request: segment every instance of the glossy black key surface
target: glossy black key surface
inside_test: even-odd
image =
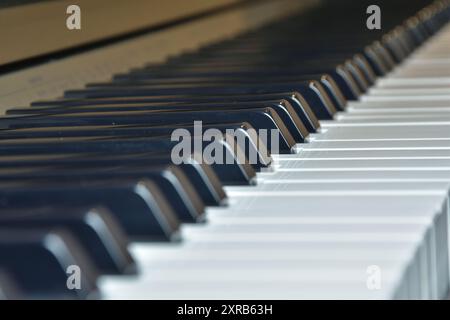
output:
[[[151,110],[157,113],[158,111],[165,112],[170,112],[207,111],[215,110],[220,111],[235,111],[244,110],[248,111],[255,110],[261,110],[264,108],[269,108],[273,110],[294,140],[299,143],[303,142],[309,133],[300,118],[297,110],[286,100],[279,100],[275,101],[267,101],[261,102],[257,101],[226,103],[220,103],[214,102],[197,105],[187,104],[170,105],[162,107],[157,107],[153,109],[148,108],[144,109],[139,108],[135,112],[147,110]],[[90,110],[86,108],[82,113],[73,112],[73,107],[67,114],[72,113],[76,116],[78,115],[83,116],[98,112],[107,115],[105,110],[95,108]],[[122,115],[133,114],[133,110],[125,109],[111,111],[112,115],[115,111],[117,115]],[[222,126],[223,128],[227,126]]]
[[[59,178],[71,180],[81,179],[92,180],[121,178],[130,179],[134,178],[136,179],[145,178],[157,185],[175,211],[175,213],[182,222],[195,222],[203,219],[204,208],[204,204],[192,185],[182,171],[173,165],[149,167],[135,167],[131,168],[119,165],[119,166],[102,167],[94,168],[74,166],[75,167],[67,167],[61,170],[54,170],[40,171],[36,172],[36,176],[39,177],[59,179]],[[13,176],[7,174],[0,176],[0,181],[4,178],[9,180],[10,178],[19,180],[21,175]],[[28,176],[32,174],[28,173]]]
[[[168,201],[173,208],[178,218],[183,222],[195,222],[203,220],[204,204],[193,186],[181,170],[172,165],[162,166],[141,166],[127,167],[127,165],[90,167],[74,163],[71,167],[68,165],[63,168],[54,168],[37,170],[33,168],[22,168],[14,170],[9,169],[5,170],[0,169],[0,181],[42,180],[45,181],[64,181],[68,182],[75,181],[105,180],[118,179],[139,179],[144,178],[156,184],[165,195]]]
[[[198,67],[187,71],[186,77],[177,78],[178,72],[168,74],[174,78],[170,83],[166,75],[161,76],[162,80],[152,74],[152,79],[143,78],[141,74],[130,76],[130,79],[120,78],[120,81],[100,84],[89,84],[88,89],[98,88],[127,86],[144,85],[172,85],[173,87],[188,83],[195,84],[200,87],[204,87],[207,82],[205,79],[211,76],[211,81],[215,79],[224,81],[231,78],[238,78],[232,82],[236,84],[242,81],[260,83],[268,82],[279,85],[291,85],[290,90],[294,89],[299,90],[297,86],[301,81],[316,80],[320,82],[321,76],[326,75],[336,83],[338,88],[347,99],[354,100],[363,92],[367,89],[367,84],[365,79],[360,70],[349,62],[350,69],[345,65],[338,65],[332,69],[323,69],[322,67],[302,66],[301,68],[289,66],[274,67],[271,62],[269,66],[261,66],[249,67],[247,63],[242,63],[242,65],[220,66],[203,66],[207,70],[216,70],[216,73],[207,73],[203,69]],[[204,74],[202,78],[194,78],[198,74]]]
[[[24,299],[23,295],[21,293],[20,289],[19,289],[15,279],[13,278],[11,273],[4,270],[0,269],[0,300],[13,300]]]
[[[170,241],[178,239],[179,222],[167,200],[156,185],[144,179],[137,181],[124,180],[82,181],[73,179],[73,181],[65,181],[47,182],[43,181],[14,183],[0,183],[0,208],[4,209],[33,207],[53,205],[62,206],[81,206],[102,205],[108,208],[129,237],[134,240]]]
[[[153,87],[148,87],[143,86],[139,87],[110,87],[90,88],[82,90],[78,90],[66,91],[65,96],[68,98],[88,98],[139,97],[157,95],[165,95],[173,93],[182,94],[215,95],[223,95],[228,94],[232,95],[241,94],[276,94],[288,91],[297,91],[303,96],[319,119],[330,119],[336,111],[335,107],[324,89],[318,82],[311,81],[297,84],[281,84],[273,83],[251,84],[240,83],[226,85],[228,84],[196,85],[180,85]]]
[[[237,140],[242,144],[248,141],[249,145],[245,148],[247,159],[248,157],[247,153],[254,152],[258,154],[258,161],[253,165],[267,167],[271,161],[268,151],[262,152],[270,147],[270,141],[263,132],[259,132],[248,123],[230,124],[206,124],[194,122],[195,124],[158,126],[133,125],[113,126],[105,125],[101,126],[61,127],[52,127],[4,130],[0,131],[0,139],[7,140],[7,144],[24,141],[40,143],[44,142],[48,143],[56,140],[66,139],[70,142],[73,137],[79,139],[71,141],[82,141],[83,137],[87,141],[97,138],[104,139],[109,136],[113,138],[128,137],[136,136],[138,139],[145,136],[174,141],[179,141],[183,138],[197,137],[201,139],[207,135],[209,130],[219,131],[225,140],[225,142],[231,143],[230,139]],[[180,137],[178,133],[183,133]],[[193,147],[197,147],[194,143]]]
[[[136,272],[136,267],[134,262],[127,249],[128,241],[122,231],[108,211],[104,208],[76,207],[44,207],[38,208],[6,209],[0,211],[0,228],[12,228],[17,227],[25,230],[50,227],[59,228],[70,231],[72,235],[76,238],[87,254],[99,272],[107,274],[128,274]]]
[[[15,158],[27,156],[44,157],[50,155],[59,157],[66,154],[82,153],[84,157],[88,157],[92,154],[96,154],[106,152],[115,155],[122,155],[138,153],[145,153],[147,157],[152,157],[165,155],[165,158],[172,157],[171,152],[176,143],[158,138],[155,139],[143,138],[137,139],[93,140],[62,141],[58,142],[38,141],[38,139],[33,139],[24,143],[17,144],[11,147],[10,152],[5,152],[0,158],[10,157],[16,154]],[[238,161],[234,151],[228,144],[223,141],[216,141],[213,143],[218,143],[222,145],[224,159],[235,159],[232,163],[229,162],[225,165],[216,162],[211,165],[214,171],[218,176],[221,182],[226,185],[240,185],[251,184],[254,179],[256,174],[251,164]],[[189,154],[183,161],[189,161],[190,157]],[[199,141],[199,145],[202,146],[203,141]],[[192,139],[194,144],[196,139]]]
[[[328,74],[322,73],[316,73],[300,74],[293,70],[283,71],[281,75],[279,71],[270,69],[266,70],[261,70],[260,68],[247,70],[239,67],[235,70],[226,70],[199,76],[197,71],[190,74],[185,74],[185,77],[169,76],[148,79],[141,76],[136,80],[134,77],[116,82],[101,84],[89,84],[88,88],[124,87],[158,85],[164,84],[174,86],[178,85],[195,84],[201,88],[208,84],[216,83],[225,85],[256,84],[262,85],[271,84],[290,86],[298,90],[309,91],[296,87],[303,82],[315,81],[321,84],[331,99],[333,100],[334,106],[341,110],[345,109],[346,101],[345,95],[355,95],[354,91],[356,84],[347,79],[347,76],[339,73],[334,77]]]
[[[79,153],[79,152],[88,153],[109,152],[117,154],[144,152],[158,154],[171,154],[173,148],[178,142],[173,142],[165,138],[156,137],[158,138],[137,138],[133,139],[119,138],[112,140],[98,139],[66,140],[54,139],[50,141],[39,141],[39,139],[21,139],[19,143],[11,143],[11,141],[4,145],[4,156],[19,155],[25,155]],[[212,166],[222,182],[225,184],[249,184],[255,176],[255,172],[251,165],[245,162],[239,162],[233,149],[227,144],[225,140],[215,140],[213,143],[220,145],[223,151],[223,159],[234,159],[233,163],[228,161],[224,167],[225,160],[220,163],[214,162]],[[211,144],[200,139],[198,143],[199,146]],[[193,137],[192,142],[193,146],[191,150],[195,150],[195,146],[197,139]],[[186,160],[191,157],[187,154]],[[199,149],[204,150],[204,146]],[[9,152],[5,151],[9,148]]]
[[[79,126],[112,125],[110,126],[137,124],[154,125],[163,125],[186,124],[189,126],[196,121],[201,121],[206,124],[217,124],[243,122],[247,122],[254,128],[259,131],[260,129],[273,130],[279,132],[279,151],[290,153],[292,148],[296,143],[289,130],[279,116],[276,110],[270,107],[261,108],[248,108],[232,110],[188,111],[155,111],[105,112],[90,113],[85,115],[75,114],[60,114],[45,116],[36,116],[6,117],[0,118],[0,125],[5,129],[51,127]],[[175,142],[165,139],[158,139],[154,137],[147,140],[137,139],[131,144],[129,139],[128,147],[133,148],[148,148],[147,151],[173,147]],[[90,139],[90,144],[96,144],[97,139]],[[289,123],[289,127],[295,126],[295,124]],[[103,146],[95,146],[99,149]],[[10,149],[14,148],[11,143]],[[7,143],[2,142],[6,147]]]
[[[106,111],[120,110],[130,108],[129,110],[152,107],[159,104],[170,105],[182,103],[199,104],[204,104],[218,102],[234,103],[238,102],[255,101],[286,100],[292,105],[306,128],[311,133],[316,132],[320,125],[308,102],[297,92],[288,92],[277,94],[251,94],[229,95],[209,95],[205,96],[199,95],[174,95],[125,98],[121,97],[113,98],[81,99],[82,100],[66,99],[47,101],[40,101],[32,104],[33,108],[16,108],[8,110],[6,114],[15,114],[64,113],[66,108],[73,108],[79,110],[97,108],[101,108]],[[35,113],[34,109],[38,110]]]
[[[261,84],[267,83],[281,85],[290,85],[294,88],[303,81],[310,81],[315,80],[325,85],[324,76],[335,85],[334,91],[338,91],[340,98],[346,96],[347,98],[354,99],[359,95],[359,90],[365,90],[367,86],[367,82],[358,68],[354,65],[350,63],[349,71],[343,70],[343,66],[338,66],[335,71],[326,73],[313,68],[301,71],[291,67],[289,69],[280,71],[272,66],[268,67],[264,67],[248,68],[247,63],[242,66],[230,67],[226,67],[221,70],[214,66],[210,68],[216,72],[194,71],[194,70],[182,73],[184,71],[175,71],[166,75],[157,76],[150,72],[150,77],[147,79],[147,73],[143,74],[130,75],[129,78],[120,78],[116,82],[87,84],[87,88],[91,89],[95,88],[144,86],[157,85],[172,86],[190,84],[194,84],[199,87],[203,87],[207,84],[214,83],[229,83],[238,84],[242,82],[246,83]],[[342,108],[345,107],[345,101],[340,103]],[[336,93],[330,90],[329,95]]]
[[[32,229],[12,227],[0,227],[0,268],[11,274],[26,298],[51,299],[98,298],[99,294],[96,284],[98,273],[80,244],[69,232],[52,228],[42,228]],[[71,279],[67,278],[77,270],[81,272],[77,273],[80,285],[69,289],[68,284]]]
[[[170,154],[145,154],[135,153],[133,154],[118,155],[104,154],[88,154],[34,156],[10,157],[0,157],[0,168],[6,168],[10,170],[16,168],[42,169],[59,168],[69,168],[75,165],[93,168],[98,167],[123,166],[125,165],[130,168],[137,166],[141,167],[152,167],[171,164]],[[198,162],[194,159],[186,159],[186,161],[178,166],[190,180],[207,206],[219,206],[226,203],[226,195],[222,187],[220,180],[212,168],[207,164]]]
[[[247,110],[268,107],[274,110],[283,122],[296,142],[302,143],[309,133],[301,118],[303,116],[303,111],[298,109],[297,103],[293,105],[285,99],[272,101],[260,101],[233,102],[223,103],[213,102],[201,104],[181,103],[176,104],[138,105],[124,105],[106,106],[102,105],[98,106],[86,106],[75,108],[60,108],[20,109],[21,113],[25,113],[22,111],[27,111],[35,115],[46,116],[59,115],[63,114],[77,117],[78,115],[81,117],[89,116],[89,114],[97,114],[102,113],[108,115],[114,114],[123,115],[131,114],[138,111],[147,111],[155,113],[160,112],[192,111],[229,110],[238,110],[242,109]],[[159,131],[170,135],[171,131]],[[7,114],[14,114],[13,109]],[[167,128],[173,131],[175,128]]]

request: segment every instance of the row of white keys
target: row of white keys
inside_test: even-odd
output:
[[[445,90],[446,82],[440,83],[439,78],[450,79],[450,61],[440,60],[449,50],[439,42],[450,42],[450,27],[443,30],[395,71],[384,79],[359,101],[350,103],[347,111],[338,115],[334,121],[322,122],[322,132],[312,136],[310,143],[298,145],[298,154],[276,156],[276,170],[258,173],[258,186],[225,188],[230,199],[229,208],[208,208],[206,225],[183,225],[183,242],[179,244],[133,244],[130,248],[140,266],[141,274],[136,277],[106,277],[99,283],[105,298],[164,299],[330,299],[347,298],[370,299],[405,298],[440,298],[446,295],[449,283],[448,244],[448,194],[450,178],[450,96]],[[423,86],[413,78],[426,65],[434,65],[438,65],[436,74],[426,72],[427,80]]]

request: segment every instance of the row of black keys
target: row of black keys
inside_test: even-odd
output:
[[[331,119],[336,112],[345,108],[346,101],[357,99],[380,76],[384,75],[448,21],[449,11],[445,2],[433,6],[383,38],[383,42],[374,42],[363,31],[349,35],[345,33],[346,25],[334,27],[336,32],[325,34],[319,30],[329,47],[300,30],[311,30],[310,26],[320,22],[320,14],[298,29],[295,17],[226,42],[172,58],[165,65],[151,65],[116,76],[110,83],[90,84],[86,89],[66,92],[66,97],[60,100],[37,102],[30,108],[13,108],[0,121],[0,295],[43,298],[50,297],[97,297],[96,278],[103,274],[128,274],[136,272],[135,264],[127,249],[127,241],[177,241],[180,223],[196,223],[204,221],[204,207],[225,205],[227,200],[222,185],[251,185],[257,171],[270,165],[270,157],[261,152],[260,141],[247,134],[249,129],[276,129],[279,133],[279,150],[272,150],[270,141],[264,146],[273,152],[290,153],[296,143],[302,143],[308,135],[319,130],[319,119]],[[223,133],[223,138],[216,141],[224,150],[224,158],[236,160],[238,156],[227,140],[226,129],[234,129],[248,137],[248,152],[257,153],[257,162],[237,161],[232,164],[205,164],[191,159],[180,165],[173,165],[171,152],[176,143],[169,138],[176,128],[184,128],[194,134],[193,121],[203,121],[203,130],[215,128]],[[67,270],[73,264],[81,269],[81,290],[67,290]],[[300,35],[310,40],[307,48],[292,40]],[[195,135],[191,144],[199,144],[203,150],[207,143]]]

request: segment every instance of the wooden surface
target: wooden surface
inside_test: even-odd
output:
[[[225,6],[243,0],[127,0],[57,0],[4,8],[0,9],[0,39],[1,43],[0,58],[0,65],[51,52],[99,40],[108,37],[154,26],[160,24]],[[69,30],[66,26],[66,20],[68,16],[65,9],[72,4],[78,4],[81,9],[81,30]]]
[[[108,80],[113,74],[126,71],[133,67],[138,67],[150,62],[162,62],[170,55],[177,54],[184,50],[191,50],[205,44],[231,37],[245,30],[257,27],[268,22],[299,11],[317,4],[317,0],[303,0],[299,1],[287,0],[266,1],[242,10],[231,10],[224,13],[210,16],[187,23],[141,36],[109,46],[26,69],[21,71],[0,76],[0,115],[5,110],[14,106],[26,106],[33,101],[58,97],[63,94],[64,90],[84,87],[87,82],[102,81]]]

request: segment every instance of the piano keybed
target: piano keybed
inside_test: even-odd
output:
[[[0,296],[35,298],[173,299],[438,299],[446,297],[449,289],[448,195],[450,176],[450,112],[448,44],[450,40],[449,1],[438,1],[423,9],[412,5],[400,14],[401,2],[392,1],[382,19],[391,31],[383,35],[357,27],[360,11],[349,9],[346,22],[331,14],[339,9],[333,4],[313,10],[308,16],[294,16],[222,42],[170,58],[165,64],[151,64],[116,75],[110,82],[90,83],[83,89],[68,90],[60,100],[37,101],[27,108],[11,108],[0,120]],[[217,140],[229,157],[238,157],[226,140],[227,129],[236,129],[251,140],[250,129],[276,129],[279,134],[279,149],[267,143],[271,156],[265,156],[261,144],[255,163],[203,164],[197,156],[180,165],[173,165],[171,133],[176,129],[185,128],[204,152],[208,145],[196,134],[194,121],[202,121],[203,129],[217,128],[223,140]],[[81,288],[68,288],[67,268],[75,266],[81,271]],[[32,273],[31,260],[42,272]]]

